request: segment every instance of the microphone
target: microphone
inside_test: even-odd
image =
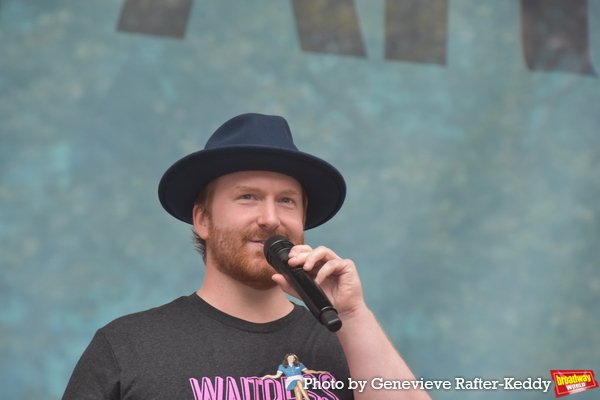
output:
[[[290,250],[294,245],[290,240],[283,236],[279,235],[274,235],[265,241],[263,250],[268,263],[278,272],[283,275],[291,286],[295,289],[302,299],[307,307],[319,322],[324,325],[332,332],[336,332],[341,328],[342,322],[339,318],[336,310],[331,304],[329,300],[322,290],[301,266],[295,267],[291,267],[288,263]]]

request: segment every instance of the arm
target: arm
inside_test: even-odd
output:
[[[404,390],[400,392],[382,389],[375,390],[370,387],[371,380],[377,377],[386,380],[416,380],[413,374],[364,302],[361,283],[354,263],[350,260],[342,259],[331,250],[322,246],[313,250],[309,245],[300,245],[294,247],[290,252],[289,266],[304,265],[304,269],[310,272],[334,305],[343,324],[337,334],[347,359],[352,379],[368,381],[362,393],[355,389],[354,394],[356,400],[378,400],[403,398],[409,400],[426,400],[430,398],[425,390]],[[281,274],[277,274],[272,277],[286,293],[299,297]]]
[[[76,366],[73,372],[63,396],[61,400],[103,399],[110,400],[116,400],[120,399],[120,370],[111,347],[108,341],[99,329],[95,335],[88,347],[84,352]]]
[[[275,379],[279,378],[283,374],[282,371],[278,371],[277,374],[273,375],[266,375],[260,378],[260,380],[263,380],[267,378]]]
[[[331,374],[327,371],[318,371],[307,369],[302,370],[302,372],[306,374]]]

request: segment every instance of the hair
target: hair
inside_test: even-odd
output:
[[[291,353],[289,353],[285,355],[282,365],[285,367],[287,367],[289,366],[288,362],[288,358],[289,356],[293,356],[294,358],[293,366],[299,366],[300,362],[298,358],[295,354]]]
[[[213,180],[205,186],[196,199],[193,205],[198,205],[207,216],[210,217],[216,184],[218,178]],[[206,264],[206,241],[199,236],[192,226],[192,242],[196,250],[202,257],[204,263]],[[302,190],[303,212],[303,225],[306,221],[306,214],[308,203],[308,199],[304,187],[301,186]]]
[[[212,202],[214,197],[214,193],[216,184],[216,180],[212,180],[209,184],[205,186],[196,199],[194,205],[198,205],[209,218],[211,215]],[[206,241],[197,234],[197,233],[192,226],[192,232],[193,234],[192,241],[196,250],[202,257],[204,263],[206,264]]]

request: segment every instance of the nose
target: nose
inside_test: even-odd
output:
[[[272,231],[280,226],[280,221],[275,202],[270,200],[265,200],[260,208],[260,213],[257,222],[260,227],[267,230]]]

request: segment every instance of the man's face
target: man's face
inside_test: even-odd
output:
[[[294,178],[278,173],[262,171],[243,171],[222,176],[216,180],[210,212],[202,216],[196,225],[197,210],[194,211],[195,227],[199,235],[206,240],[207,254],[207,264],[213,264],[221,272],[250,287],[263,290],[277,286],[271,277],[275,272],[265,259],[263,251],[263,242],[274,234],[286,236],[295,244],[303,243],[303,228],[304,212],[302,187]]]

